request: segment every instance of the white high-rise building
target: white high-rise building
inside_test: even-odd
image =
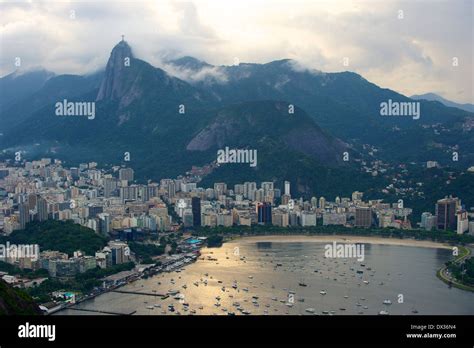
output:
[[[463,210],[464,211],[459,211],[457,214],[457,234],[462,234],[469,229],[469,223],[467,215],[467,212]]]
[[[316,226],[316,214],[312,212],[308,212],[304,211],[301,214],[301,226]]]
[[[284,191],[285,195],[291,196],[290,189],[290,183],[289,181],[285,181],[284,184]]]

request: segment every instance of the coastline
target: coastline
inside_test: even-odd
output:
[[[446,243],[435,242],[426,240],[404,239],[387,238],[368,236],[342,235],[316,235],[312,236],[302,235],[267,235],[259,235],[257,236],[240,236],[234,237],[227,242],[237,241],[245,243],[266,242],[280,242],[285,243],[304,242],[327,243],[337,242],[338,243],[362,243],[373,244],[390,245],[405,246],[430,248],[451,249],[454,247]]]

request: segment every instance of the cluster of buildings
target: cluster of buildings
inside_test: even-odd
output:
[[[115,265],[129,262],[134,260],[134,256],[125,242],[119,241],[111,241],[103,249],[96,252],[94,256],[88,255],[81,251],[75,251],[72,256],[62,252],[51,250],[42,251],[38,255],[34,255],[18,257],[9,257],[1,258],[0,260],[17,266],[22,269],[28,269],[35,270],[44,269],[48,271],[49,276],[59,278],[68,278],[73,277],[79,273],[83,273],[91,269],[95,269],[98,267],[104,269]]]
[[[0,163],[0,233],[7,235],[26,226],[29,221],[70,220],[93,229],[96,233],[124,241],[133,240],[138,235],[176,231],[182,225],[186,231],[199,226],[217,227],[264,225],[284,227],[296,226],[337,225],[352,227],[373,227],[407,229],[411,228],[410,216],[412,209],[403,206],[403,200],[393,203],[385,203],[381,200],[363,200],[363,193],[356,191],[349,197],[336,197],[333,202],[321,197],[313,197],[309,200],[292,197],[290,181],[283,182],[282,189],[275,187],[274,182],[246,182],[229,186],[225,183],[215,183],[212,188],[198,187],[199,177],[195,169],[186,176],[181,176],[175,179],[162,179],[159,183],[135,184],[133,168],[114,167],[109,170],[98,169],[96,163],[85,163],[69,169],[63,167],[60,160],[46,159],[9,165]],[[66,276],[98,266],[104,268],[109,265],[124,262],[127,243],[115,242],[93,256],[86,256],[79,253],[70,258],[65,255],[54,254],[51,258],[44,252],[41,266],[55,276]],[[463,209],[459,199],[450,197],[437,201],[435,215],[427,212],[422,214],[421,227],[427,229],[455,230],[459,233],[469,232],[474,234],[474,222],[469,222],[468,213]],[[172,215],[180,218],[173,220],[168,207],[174,207]]]
[[[25,162],[23,166],[12,166],[0,165],[0,231],[7,235],[15,230],[24,229],[27,223],[31,221],[44,221],[49,219],[60,220],[72,220],[76,223],[90,228],[100,234],[107,236],[114,231],[133,228],[140,228],[152,231],[171,231],[177,227],[172,225],[167,206],[159,197],[164,193],[160,189],[158,184],[138,185],[134,184],[134,169],[115,167],[109,172],[97,169],[97,163],[82,164],[78,167],[67,169],[62,166],[60,160],[42,159],[38,161]]]
[[[469,221],[469,214],[463,207],[459,198],[445,197],[445,198],[438,200],[435,206],[435,214],[428,212],[423,212],[421,216],[421,220],[420,227],[430,231],[434,229],[443,230],[449,230],[456,231],[459,235],[468,232],[472,235],[474,235],[474,221]]]
[[[165,183],[173,187],[167,197],[174,205],[177,215],[181,217],[185,228],[196,226],[216,227],[220,226],[229,227],[235,225],[248,226],[256,224],[270,225],[282,227],[297,226],[316,226],[320,219],[323,225],[335,225],[365,227],[377,226],[381,227],[410,228],[410,222],[408,218],[412,211],[399,203],[390,204],[377,200],[362,201],[363,193],[355,191],[350,198],[338,197],[332,202],[328,201],[323,197],[313,197],[307,202],[303,198],[293,199],[290,192],[291,184],[287,180],[283,184],[283,193],[279,188],[275,188],[273,182],[262,182],[258,187],[256,182],[246,182],[229,188],[226,183],[215,183],[213,188],[201,188],[192,183],[181,182],[179,191],[174,181],[170,180]]]

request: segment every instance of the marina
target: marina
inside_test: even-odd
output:
[[[460,314],[473,312],[474,308],[474,294],[448,287],[434,276],[436,269],[450,258],[449,250],[388,245],[366,245],[366,257],[363,265],[353,259],[337,259],[325,258],[323,254],[324,243],[251,243],[244,240],[226,243],[220,248],[202,249],[200,258],[194,263],[176,267],[174,271],[159,273],[146,279],[139,279],[113,291],[76,305],[80,309],[110,312],[150,315],[366,315],[422,315],[442,313]],[[80,311],[66,309],[57,314],[88,314]],[[396,301],[402,290],[404,297],[403,304]],[[233,250],[238,245],[241,255],[233,256]],[[156,298],[152,304],[143,297]],[[430,297],[424,295],[429,289]]]

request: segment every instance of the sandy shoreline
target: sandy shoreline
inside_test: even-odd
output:
[[[267,236],[254,236],[236,237],[231,241],[237,241],[241,243],[270,242],[284,242],[288,243],[297,242],[305,242],[328,243],[336,242],[339,243],[356,243],[379,244],[404,246],[421,247],[430,248],[451,249],[453,248],[449,244],[436,242],[425,240],[404,239],[386,238],[367,236],[341,235],[320,235],[314,236],[292,235],[287,236],[275,235],[269,235]]]

